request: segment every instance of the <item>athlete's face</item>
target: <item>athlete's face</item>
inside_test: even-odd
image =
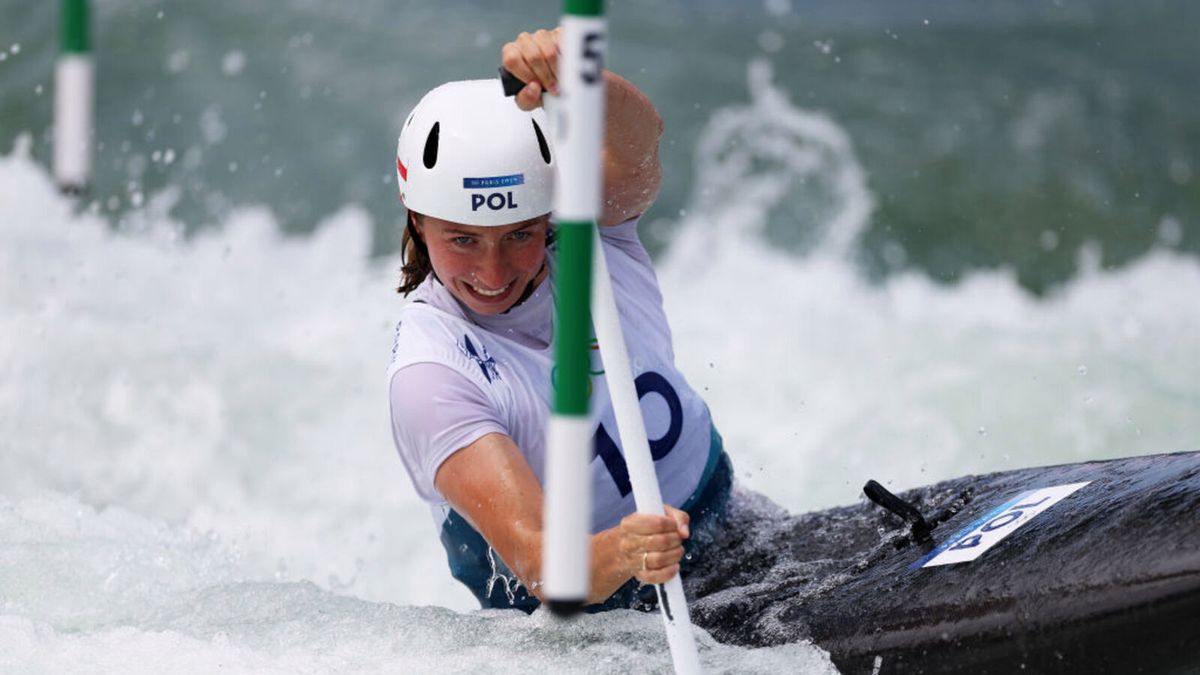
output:
[[[546,239],[549,223],[548,215],[506,226],[492,227],[463,225],[427,216],[417,218],[414,225],[427,247],[432,267],[438,278],[456,298],[476,313],[487,315],[498,314],[508,310],[518,301],[531,282],[535,287],[543,281],[547,273],[544,264]]]

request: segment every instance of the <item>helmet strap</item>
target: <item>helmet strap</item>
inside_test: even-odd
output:
[[[503,313],[507,313],[519,306],[531,297],[536,288],[535,280],[545,271],[547,266],[544,259],[538,271],[528,283],[522,294],[514,304]]]
[[[542,264],[538,271],[527,285],[522,294],[514,304],[507,310],[503,313],[508,313],[530,298],[536,289],[536,280],[547,268],[546,258],[543,258]],[[556,240],[556,229],[550,226],[546,234],[545,250],[547,256],[554,254],[552,248]]]

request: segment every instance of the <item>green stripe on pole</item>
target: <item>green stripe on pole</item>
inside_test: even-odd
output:
[[[61,28],[61,50],[66,53],[87,53],[90,49],[89,32],[88,28],[89,20],[88,4],[87,0],[63,0],[62,5]]]
[[[558,223],[556,278],[555,356],[557,367],[554,397],[554,413],[566,415],[588,415],[591,330],[590,295],[592,260],[592,223],[585,221],[564,221]]]
[[[603,0],[565,0],[564,5],[564,13],[569,15],[580,16],[603,16]]]

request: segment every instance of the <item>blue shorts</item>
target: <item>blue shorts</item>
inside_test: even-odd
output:
[[[457,512],[450,510],[441,530],[440,539],[446,551],[452,576],[468,587],[480,602],[482,608],[515,608],[531,613],[541,604],[515,577],[498,555],[492,551],[484,538]],[[690,538],[684,542],[685,557],[681,565],[681,574],[686,576],[689,570],[703,561],[706,548],[723,522],[732,486],[732,466],[720,436],[714,427],[708,460],[697,489],[680,508],[690,515]],[[651,610],[656,606],[655,587],[643,585],[635,579],[631,579],[603,603],[588,606],[585,610],[591,613],[626,608]]]

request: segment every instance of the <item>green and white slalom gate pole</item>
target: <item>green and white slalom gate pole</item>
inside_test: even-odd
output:
[[[602,76],[605,29],[601,0],[565,0],[560,47],[559,84],[561,101],[554,112],[563,116],[553,122],[559,159],[554,208],[558,221],[557,239],[554,410],[548,425],[544,510],[543,594],[551,611],[560,616],[571,615],[584,607],[590,585],[590,563],[592,430],[588,415],[590,380],[590,309],[593,236],[601,198],[600,156],[603,134],[604,81]]]
[[[604,256],[595,225],[600,210],[602,187],[600,160],[604,126],[604,90],[603,69],[606,32],[602,0],[565,0],[559,72],[560,99],[556,112],[563,117],[555,121],[556,151],[560,160],[555,199],[558,233],[555,407],[548,432],[545,515],[544,594],[552,611],[559,615],[581,609],[589,587],[589,571],[591,427],[587,420],[589,364],[588,310],[590,305],[637,506],[641,512],[663,514],[663,505]],[[701,670],[681,582],[677,576],[657,589],[676,672],[685,675],[699,674]]]
[[[79,193],[86,189],[90,180],[91,162],[91,145],[94,99],[94,69],[90,48],[88,0],[63,0],[61,20],[61,54],[56,66],[54,110],[54,173],[56,182],[62,192]]]

